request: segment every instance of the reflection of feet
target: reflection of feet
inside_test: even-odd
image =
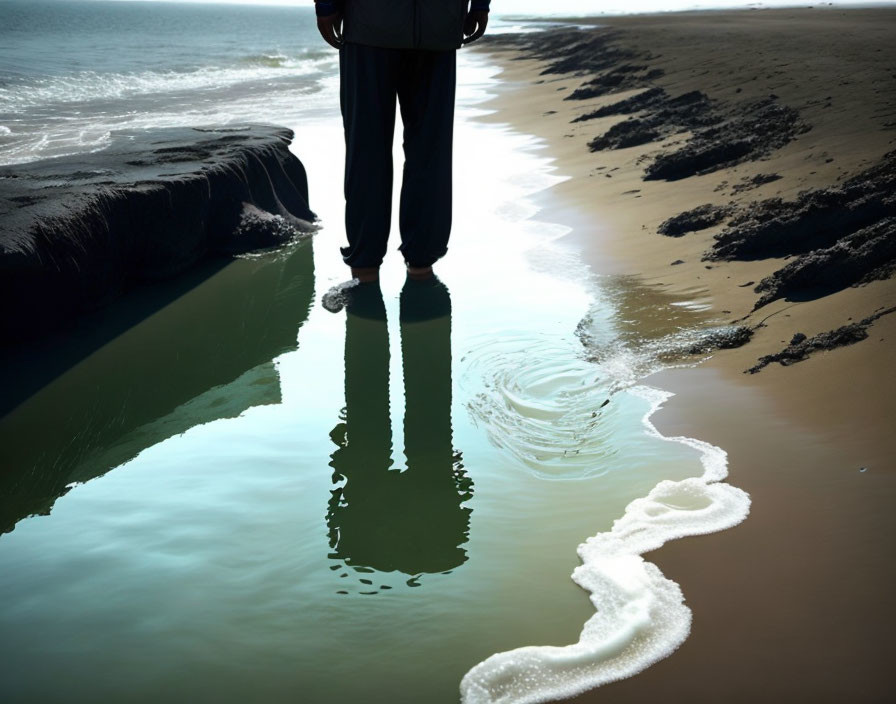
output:
[[[433,277],[433,271],[432,266],[422,267],[414,267],[410,265],[407,265],[407,273],[409,278],[416,280],[425,280]]]
[[[450,318],[451,308],[450,295],[446,286],[431,272],[428,277],[421,279],[414,278],[409,275],[400,294],[400,319],[402,324],[419,322],[445,318]]]

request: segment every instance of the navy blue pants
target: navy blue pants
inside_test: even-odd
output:
[[[403,142],[405,159],[401,191],[399,221],[402,254],[409,265],[417,267],[429,266],[446,253],[452,218],[452,152],[457,52],[383,48],[347,43],[340,50],[340,95],[346,143],[345,191],[346,205],[345,221],[348,246],[341,249],[345,263],[353,267],[379,267],[385,255],[391,223],[393,170],[392,149],[397,98],[404,127]]]

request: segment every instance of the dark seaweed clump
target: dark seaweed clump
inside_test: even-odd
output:
[[[611,149],[621,149],[653,142],[662,138],[662,133],[657,129],[649,124],[647,120],[630,119],[613,126],[607,133],[590,141],[588,145],[591,151],[599,151]]]
[[[594,98],[621,91],[639,88],[649,81],[662,77],[665,72],[661,69],[651,69],[647,66],[630,64],[626,64],[607,71],[588,81],[564,99],[569,100],[582,100]]]
[[[829,247],[810,252],[790,262],[786,266],[761,280],[755,290],[764,294],[756,303],[755,308],[761,307],[775,300],[783,298],[798,300],[813,299],[851,286],[864,284],[874,280],[889,278],[896,269],[896,217],[890,217],[850,234]]]
[[[590,77],[565,99],[582,100],[642,89],[641,93],[577,117],[574,123],[615,115],[631,115],[629,119],[612,127],[589,142],[591,151],[626,148],[659,141],[689,131],[692,135],[680,149],[657,156],[645,169],[645,180],[676,180],[712,172],[764,156],[792,141],[797,135],[809,129],[795,109],[779,104],[775,95],[757,101],[717,102],[697,90],[673,97],[653,83],[664,75],[663,69],[650,65],[657,57],[648,52],[619,46],[619,32],[603,30],[588,31],[563,29],[528,35],[507,35],[493,39],[492,45],[512,47],[521,51],[520,58],[534,58],[547,62],[543,75],[571,74]]]
[[[541,71],[541,75],[560,75],[564,74],[589,75],[606,71],[635,76],[640,75],[640,68],[625,64],[637,56],[636,52],[612,44],[619,34],[614,32],[594,32],[563,28],[545,32],[517,34],[488,35],[481,41],[490,48],[506,48],[520,51],[518,59],[534,59],[546,62],[547,66]],[[621,87],[626,81],[619,81],[617,85]]]
[[[664,88],[654,87],[643,91],[634,96],[582,115],[572,120],[573,123],[582,122],[598,118],[610,116],[630,114],[647,110],[655,107],[668,97]]]
[[[896,306],[876,312],[857,323],[854,323],[809,337],[802,333],[796,333],[787,348],[777,353],[761,357],[756,365],[745,371],[754,375],[771,363],[777,362],[784,366],[788,366],[807,359],[811,354],[853,344],[866,339],[869,335],[867,330],[878,318],[896,311]]]
[[[804,191],[793,202],[775,198],[751,204],[731,220],[725,230],[716,235],[714,245],[704,258],[710,260],[754,260],[778,257],[795,257],[787,265],[760,281],[755,290],[763,295],[756,304],[757,308],[777,299],[810,300],[856,285],[891,276],[896,268],[896,151],[887,154],[880,163],[850,179],[841,186]]]
[[[758,174],[752,177],[747,177],[743,179],[741,183],[735,185],[732,189],[732,194],[737,194],[757,188],[768,183],[774,182],[783,178],[778,174]]]
[[[696,90],[673,98],[662,89],[657,88],[645,91],[635,96],[579,117],[573,122],[619,114],[630,114],[634,112],[641,112],[640,116],[630,118],[613,126],[604,134],[590,141],[588,145],[591,151],[623,148],[661,140],[673,135],[718,123],[722,118],[713,112],[711,102],[706,95]]]
[[[688,233],[706,229],[719,223],[727,217],[733,208],[729,206],[724,206],[709,204],[705,204],[672,217],[662,223],[658,229],[658,233],[671,237],[680,237]]]
[[[732,326],[716,330],[703,337],[699,342],[693,344],[688,350],[688,354],[703,354],[720,349],[731,349],[740,347],[748,343],[754,335],[754,330],[746,326]]]
[[[672,181],[712,172],[764,156],[792,141],[798,134],[808,131],[809,127],[800,120],[799,113],[795,109],[778,104],[775,95],[762,100],[713,108],[723,119],[707,127],[698,129],[684,146],[676,151],[658,156],[645,170],[645,180],[665,180]]]

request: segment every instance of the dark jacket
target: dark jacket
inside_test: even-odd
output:
[[[390,48],[438,50],[453,50],[460,48],[463,37],[463,26],[470,0],[343,0],[344,12],[344,37],[347,42]]]

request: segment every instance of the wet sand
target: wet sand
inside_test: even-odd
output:
[[[895,10],[822,8],[681,14],[600,19],[604,27],[584,30],[600,38],[597,50],[564,53],[542,38],[523,46],[503,39],[482,47],[504,66],[503,87],[484,120],[507,123],[542,138],[564,181],[542,195],[539,219],[568,225],[585,261],[596,274],[634,274],[672,294],[711,304],[712,310],[755,330],[750,343],[720,352],[697,368],[664,371],[649,381],[677,393],[653,419],[662,434],[693,436],[720,446],[729,453],[729,482],[751,493],[753,510],[744,524],[723,533],[672,542],[647,557],[680,584],[694,615],[692,634],[676,653],[635,677],[583,695],[581,701],[638,702],[671,695],[673,701],[883,701],[889,691],[890,634],[896,622],[894,540],[896,377],[892,372],[896,315],[884,314],[866,327],[867,339],[830,350],[817,350],[788,367],[773,361],[756,374],[744,373],[762,357],[783,351],[798,332],[811,338],[896,306],[896,281],[886,257],[857,278],[832,284],[815,279],[753,310],[763,293],[754,286],[806,253],[767,250],[737,260],[703,259],[721,232],[756,226],[764,211],[750,204],[778,197],[786,203],[777,214],[810,227],[794,202],[805,189],[831,189],[876,166],[896,147]],[[573,123],[574,119],[658,88],[669,98],[700,90],[727,125],[763,102],[753,128],[765,132],[741,154],[675,180],[644,180],[651,165],[685,147],[689,135],[701,136],[700,125],[658,124],[654,140],[626,148],[590,150],[588,145],[632,114],[650,117],[667,103],[639,113],[605,115]],[[717,224],[673,238],[657,233],[663,222],[707,203],[732,211]],[[630,66],[613,88],[587,99],[563,100],[589,82]],[[881,220],[882,243],[893,244],[892,221]]]

